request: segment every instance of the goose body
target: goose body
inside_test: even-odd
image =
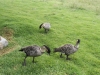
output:
[[[46,33],[48,31],[49,31],[51,27],[50,23],[42,23],[39,27],[39,29],[44,28]]]
[[[8,41],[4,38],[1,36],[0,37],[0,48],[2,49],[8,45]]]
[[[67,55],[66,59],[68,60],[69,58],[68,57],[69,55],[74,53],[78,50],[80,42],[80,39],[78,39],[75,45],[70,44],[66,44],[58,48],[56,48],[55,47],[54,52],[61,52],[60,58],[61,56],[62,58],[62,53],[65,53],[66,57]]]
[[[29,57],[33,57],[33,64],[34,62],[34,58],[38,56],[41,56],[46,50],[49,55],[50,53],[50,48],[45,45],[44,45],[41,47],[37,45],[32,45],[34,46],[29,46],[25,47],[18,51],[22,51],[26,53],[26,54],[23,65],[25,66],[26,64],[26,58]]]

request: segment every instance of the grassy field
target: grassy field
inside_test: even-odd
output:
[[[100,39],[99,40],[100,34],[100,0],[49,0],[0,0],[0,35],[8,39],[9,43],[8,47],[7,47],[2,50],[0,50],[0,75],[100,75],[100,41],[99,43]],[[32,58],[30,57],[26,59],[27,66],[22,66],[22,64],[25,54],[21,52],[18,51],[20,48],[31,45],[32,45],[36,44],[40,46],[45,45],[43,44],[48,45],[51,49],[51,54],[49,57],[46,53],[41,56],[36,58],[37,59],[34,60],[38,62],[34,64],[32,62]],[[60,53],[53,53],[53,48],[58,47],[60,46],[68,43],[75,44],[77,39],[80,39],[81,41],[79,50],[74,54],[70,55],[71,60],[65,60],[67,56],[63,55],[63,58],[60,58]],[[50,22],[52,27],[50,31],[46,34],[43,29],[39,30],[39,25],[44,22]]]

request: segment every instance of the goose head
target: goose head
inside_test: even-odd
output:
[[[46,51],[50,56],[51,51],[49,47],[45,45],[43,45],[42,48],[43,50],[47,50]]]

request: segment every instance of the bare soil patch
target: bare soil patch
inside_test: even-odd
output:
[[[1,30],[0,30],[2,35],[0,35],[7,39],[9,43],[8,46],[1,50],[0,51],[0,56],[2,56],[8,53],[9,53],[19,47],[19,46],[15,40],[13,38],[14,31],[11,29],[7,27],[5,27]]]

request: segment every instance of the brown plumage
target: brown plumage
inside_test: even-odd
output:
[[[78,39],[75,45],[70,44],[66,44],[58,48],[54,48],[54,52],[61,52],[60,58],[61,56],[62,58],[62,53],[65,53],[66,57],[67,55],[66,59],[68,60],[69,58],[68,57],[69,55],[74,53],[78,50],[80,42],[80,39]]]
[[[33,57],[33,61],[32,61],[34,64],[34,58],[38,56],[40,56],[46,51],[50,56],[50,48],[45,45],[42,46],[42,47],[35,45],[31,46],[30,46],[23,48],[20,50],[18,51],[24,51],[26,54],[23,64],[24,67],[26,64],[26,59],[28,56]]]

